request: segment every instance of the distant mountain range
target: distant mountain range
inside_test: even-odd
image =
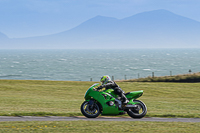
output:
[[[0,32],[0,49],[70,49],[79,48],[83,49],[96,48],[106,49],[105,48],[111,49],[120,48],[200,48],[200,22],[178,15],[166,10],[156,10],[152,11],[140,13],[127,18],[122,19],[110,18],[112,17],[97,16],[93,18],[88,20],[74,28],[60,33],[50,35],[33,37],[25,38],[9,38],[4,34]]]

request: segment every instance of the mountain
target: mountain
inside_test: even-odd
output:
[[[4,45],[9,42],[9,38],[4,34],[0,32],[0,49],[5,49],[6,48],[7,50],[8,46],[9,45]],[[6,42],[6,43],[5,44],[5,42]]]
[[[199,48],[200,38],[199,39],[200,31],[200,22],[178,15],[166,10],[156,10],[154,11],[144,12],[122,19],[110,18],[112,17],[97,16],[93,18],[88,20],[74,28],[60,33],[44,36],[24,38],[6,39],[0,39],[0,48],[15,48],[46,49],[44,48],[53,49],[60,49],[83,48],[102,48],[100,49],[109,48],[111,49],[116,48]],[[0,37],[4,35],[0,35]]]
[[[0,39],[8,39],[8,37],[4,34],[0,32]]]

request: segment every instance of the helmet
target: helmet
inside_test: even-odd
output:
[[[105,76],[102,76],[100,81],[102,82],[102,86],[103,85],[109,82],[110,80],[111,82],[111,78],[107,75],[103,75]]]

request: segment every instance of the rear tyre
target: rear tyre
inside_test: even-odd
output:
[[[81,106],[81,110],[82,114],[88,118],[95,118],[99,116],[101,112],[100,108],[98,104],[94,102],[93,106],[90,105],[88,101],[84,101],[86,102],[83,102]]]
[[[127,112],[128,115],[133,118],[141,118],[145,116],[147,112],[147,108],[145,104],[141,101],[137,100],[132,101],[134,102],[138,102],[138,104],[134,104],[138,107],[134,109],[129,109]]]

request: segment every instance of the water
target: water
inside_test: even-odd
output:
[[[155,76],[163,76],[170,75],[170,70],[172,73],[172,75],[181,74],[187,74],[190,68],[194,72],[200,72],[200,49],[141,49],[119,50],[114,50],[108,49],[110,50],[0,50],[0,79],[17,79],[40,80],[59,80],[82,81],[88,81],[92,78],[93,81],[99,81],[101,76],[107,74],[114,77],[115,80],[125,79],[125,74],[127,79],[142,77],[146,77],[151,76],[153,71]]]

